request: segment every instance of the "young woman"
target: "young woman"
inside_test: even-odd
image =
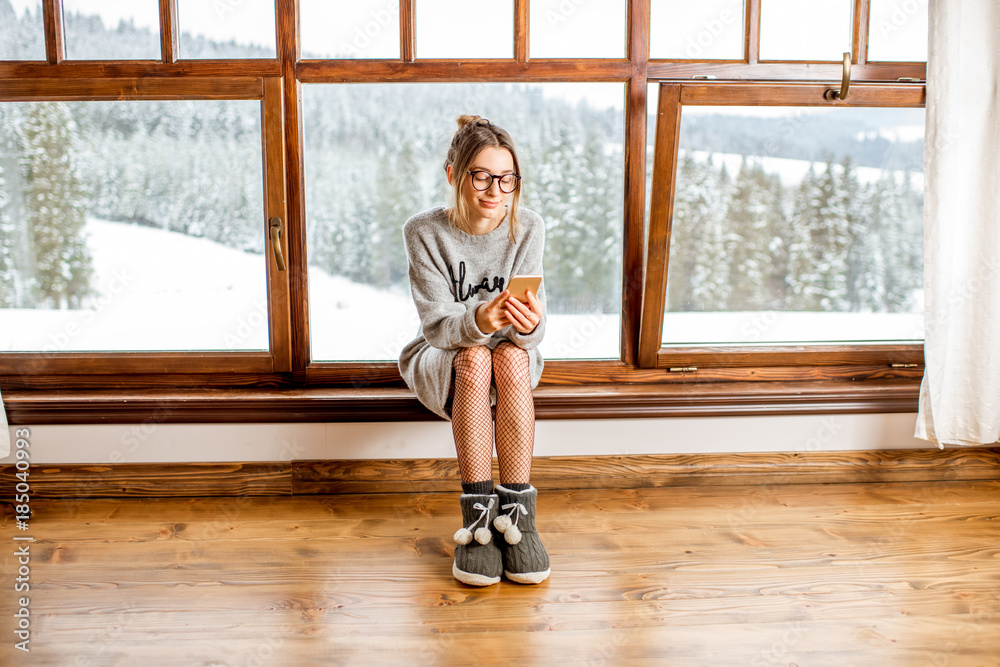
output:
[[[435,208],[409,218],[404,227],[411,291],[421,322],[419,335],[403,349],[399,362],[400,374],[424,405],[437,414],[451,421],[462,481],[461,507],[464,526],[457,531],[453,576],[468,585],[485,586],[499,582],[501,574],[518,583],[539,583],[549,576],[549,559],[535,529],[536,490],[529,483],[534,439],[534,411],[532,391],[541,376],[543,361],[537,349],[545,330],[544,286],[521,302],[505,288],[513,275],[541,274],[545,224],[537,214],[519,207],[520,179],[517,155],[509,133],[478,116],[462,115],[457,120],[458,126],[444,165],[448,182],[454,189],[455,201],[451,208]],[[492,467],[494,435],[501,483],[494,488]]]

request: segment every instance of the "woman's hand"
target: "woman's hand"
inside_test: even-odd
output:
[[[541,321],[543,314],[543,305],[530,290],[526,290],[528,303],[526,304],[512,297],[506,301],[505,314],[510,324],[514,326],[517,331],[523,334],[530,334]]]
[[[543,313],[543,307],[541,303],[531,291],[527,291],[528,304],[526,304],[510,296],[509,290],[505,290],[490,301],[480,305],[476,312],[476,324],[484,334],[491,334],[509,325],[513,325],[517,331],[523,334],[531,333],[541,320]]]

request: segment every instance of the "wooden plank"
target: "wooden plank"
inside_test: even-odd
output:
[[[175,78],[140,77],[136,78],[107,78],[49,77],[45,78],[17,78],[5,81],[0,89],[0,101],[11,101],[128,100],[138,99],[165,100],[204,99],[236,100],[263,99],[262,79],[256,78],[187,77]]]
[[[657,366],[663,368],[682,366],[713,367],[767,366],[838,365],[877,365],[908,364],[921,369],[924,365],[923,344],[832,345],[816,344],[725,346],[665,346],[657,353]]]
[[[842,81],[842,61],[835,63],[780,62],[746,63],[735,61],[704,62],[651,60],[648,65],[648,75],[651,80],[682,80],[710,76],[719,79],[768,82],[779,81],[795,82],[802,81],[825,81],[830,83]],[[922,63],[871,63],[852,67],[852,82],[894,82],[901,78],[926,81],[926,65]]]
[[[964,479],[1000,479],[1000,449],[979,448],[970,450],[893,450],[869,452],[808,452],[683,455],[655,455],[535,457],[532,466],[532,482],[541,488],[623,488],[679,486],[853,482],[920,481]],[[427,492],[452,490],[458,477],[457,462],[451,459],[353,460],[295,461],[293,477],[293,494],[324,493]],[[494,469],[494,479],[500,479]]]
[[[514,59],[520,63],[528,62],[529,54],[530,21],[528,0],[514,0]]]
[[[647,75],[646,66],[648,59],[650,26],[649,3],[643,0],[630,0],[628,7],[627,53],[632,65],[631,75],[626,86],[625,114],[624,197],[623,207],[624,219],[622,258],[622,292],[620,338],[620,361],[632,365],[637,365],[640,331],[642,320],[642,295],[645,259],[643,251],[646,235],[645,202],[647,123]]]
[[[279,243],[283,259],[288,257],[288,219],[286,203],[284,125],[283,105],[284,101],[282,79],[275,77],[264,80],[265,94],[262,104],[262,152],[264,160],[263,174],[265,199],[265,212],[263,229],[264,247],[268,248],[266,265],[268,290],[269,344],[273,360],[273,371],[277,373],[292,372],[291,295],[287,259],[283,270],[278,270],[277,259],[271,247],[270,230],[270,221],[275,218],[279,219],[282,231]]]
[[[539,494],[539,526],[552,559],[553,575],[539,587],[503,583],[484,589],[462,586],[451,577],[451,535],[458,515],[455,494],[390,494],[300,498],[37,501],[31,548],[31,665],[148,663],[151,647],[163,664],[270,664],[276,660],[297,664],[399,664],[400,654],[410,662],[450,665],[456,655],[503,655],[503,661],[599,664],[993,665],[1000,650],[1000,564],[996,559],[1000,481],[547,491]],[[15,599],[0,597],[0,614],[14,614]],[[4,513],[0,530],[11,535],[14,520]]]
[[[177,0],[159,0],[160,31],[161,59],[163,63],[171,64],[176,62],[179,57],[179,27],[177,7]]]
[[[415,6],[415,0],[400,0],[400,57],[402,62],[411,63],[416,59],[416,26],[415,15],[416,11]]]
[[[669,250],[681,115],[681,100],[682,86],[674,84],[660,84],[657,112],[657,120],[648,241],[647,246],[646,275],[643,290],[642,325],[639,334],[638,365],[644,368],[657,366],[657,354],[662,338],[663,316],[666,302]]]
[[[66,56],[65,45],[65,35],[63,19],[62,4],[60,0],[41,0],[42,7],[46,60],[48,65],[56,65],[64,61]]]
[[[382,82],[405,81],[419,82],[484,80],[489,81],[627,81],[631,72],[631,64],[624,60],[608,60],[586,59],[573,60],[557,59],[534,59],[524,64],[513,59],[421,59],[414,62],[378,61],[315,61],[302,61],[296,66],[295,76],[301,83],[321,83],[378,81]]]
[[[199,351],[179,352],[26,352],[6,353],[0,357],[0,374],[54,374],[67,374],[92,377],[79,377],[78,381],[106,387],[108,382],[107,376],[138,373],[261,373],[272,371],[271,355],[267,352],[203,352]]]
[[[534,457],[532,481],[540,488],[567,489],[730,486],[849,482],[878,483],[912,481],[1000,480],[1000,448],[974,448],[957,450],[894,450],[863,452],[816,451],[728,454]],[[367,460],[305,460],[240,463],[173,463],[37,464],[33,467],[32,492],[36,498],[237,496],[327,494],[452,492],[458,488],[459,473],[456,459],[375,459]],[[11,486],[16,482],[14,465],[0,466],[0,479]],[[493,479],[500,479],[494,462]]]
[[[865,65],[868,61],[867,55],[868,49],[870,13],[870,0],[855,0],[853,16],[852,62],[856,65]]]
[[[925,102],[925,86],[921,84],[874,84],[866,83],[852,84],[848,100],[825,101],[823,94],[834,85],[839,88],[842,77],[842,71],[827,84],[803,84],[794,86],[774,84],[724,83],[683,84],[680,98],[681,104],[700,105],[777,106],[860,107],[922,107]]]
[[[214,376],[191,376],[191,382],[201,387],[174,387],[171,379],[153,375],[129,379],[93,375],[91,387],[67,388],[57,384],[49,389],[26,388],[13,379],[4,381],[4,400],[11,425],[106,423],[136,423],[151,419],[163,423],[228,423],[429,420],[440,419],[421,406],[412,392],[404,387],[370,386],[304,389],[296,386],[267,387],[266,378],[255,376],[226,376],[223,387],[211,383],[224,381]],[[679,373],[676,382],[637,384],[609,382],[602,384],[557,383],[540,386],[533,391],[537,419],[580,419],[703,416],[916,412],[920,379],[873,382],[770,382],[766,374],[759,375],[760,382],[700,382],[699,373]]]
[[[304,374],[310,362],[307,253],[304,201],[304,155],[302,149],[301,85],[294,74],[301,55],[298,2],[294,0],[278,0],[279,54],[283,84],[282,106],[284,117],[285,172],[287,252],[286,258],[290,301],[290,360],[292,372]],[[391,369],[380,370],[388,381],[397,382],[398,370],[393,374]]]
[[[744,56],[747,63],[751,66],[757,66],[759,61],[760,41],[760,34],[761,0],[747,0],[745,10],[746,10],[745,29],[745,52]]]
[[[71,79],[76,78],[137,78],[154,77],[158,78],[209,77],[229,78],[279,76],[281,72],[280,64],[270,59],[234,59],[230,60],[182,60],[171,63],[155,61],[66,61],[56,64],[10,61],[0,63],[0,79],[45,78]]]

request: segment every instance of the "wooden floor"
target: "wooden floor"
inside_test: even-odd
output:
[[[538,523],[551,555],[552,577],[539,587],[504,582],[482,590],[464,586],[451,579],[452,534],[458,526],[457,494],[392,494],[253,498],[36,501],[29,532],[18,532],[8,510],[3,517],[4,578],[0,600],[0,665],[148,666],[562,664],[610,665],[957,666],[1000,665],[1000,482],[903,483],[540,491]],[[14,650],[13,537],[33,535],[30,560],[30,655]]]

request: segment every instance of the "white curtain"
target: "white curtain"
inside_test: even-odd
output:
[[[1000,3],[996,0],[931,0],[929,7],[929,47],[927,73],[925,171],[925,373],[921,388],[915,436],[940,445],[992,445],[1000,440],[1000,212]]]

